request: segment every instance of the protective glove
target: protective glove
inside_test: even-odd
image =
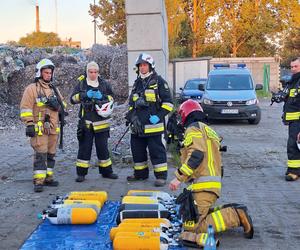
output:
[[[160,120],[160,118],[156,115],[150,115],[150,116],[149,120],[151,124],[157,124]]]
[[[98,100],[101,100],[103,96],[101,92],[98,90],[96,91],[94,91],[93,99],[94,98]]]
[[[35,126],[33,125],[28,125],[26,128],[26,136],[30,137],[34,137],[35,135]]]
[[[92,90],[88,90],[86,94],[88,98],[92,99],[94,96],[94,91]]]
[[[82,91],[79,93],[80,101],[86,101],[88,99],[87,92],[83,91]]]
[[[142,135],[144,131],[143,130],[143,126],[140,121],[138,117],[135,115],[133,115],[131,119],[131,125],[132,123],[131,128],[133,133],[138,135]]]

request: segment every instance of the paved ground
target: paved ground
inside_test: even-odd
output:
[[[223,180],[222,198],[217,203],[242,202],[247,205],[255,225],[255,235],[253,240],[244,239],[242,235],[242,229],[238,229],[218,235],[221,241],[220,249],[298,249],[300,242],[300,200],[300,187],[299,181],[292,183],[284,182],[284,176],[286,156],[286,150],[287,128],[282,125],[280,120],[282,105],[275,104],[270,108],[268,101],[262,101],[262,122],[258,125],[249,125],[245,122],[234,122],[230,123],[220,122],[212,125],[223,137],[229,151],[223,154],[223,161],[225,168],[225,176]],[[17,127],[10,131],[4,130],[0,131],[0,150],[1,154],[0,173],[0,249],[18,249],[40,222],[35,216],[46,207],[57,194],[64,194],[73,190],[108,190],[110,200],[119,200],[121,195],[125,194],[127,190],[134,188],[147,189],[153,189],[152,185],[154,181],[153,174],[147,182],[132,185],[126,182],[126,177],[131,171],[130,166],[122,163],[115,158],[115,170],[120,175],[120,180],[106,180],[98,176],[97,169],[91,169],[86,182],[79,184],[74,182],[75,176],[74,162],[76,158],[77,144],[71,145],[72,150],[67,151],[67,153],[58,152],[56,175],[61,184],[58,188],[47,188],[45,192],[39,194],[33,193],[31,180],[32,172],[32,151],[24,135],[24,130]],[[170,166],[170,180],[175,166]],[[67,136],[76,136],[68,131]]]

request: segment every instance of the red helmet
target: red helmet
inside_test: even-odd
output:
[[[181,104],[178,109],[178,113],[181,117],[181,124],[184,125],[189,114],[190,114],[195,111],[203,112],[203,110],[200,104],[196,101],[189,99]]]

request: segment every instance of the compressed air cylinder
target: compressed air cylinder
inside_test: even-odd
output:
[[[135,233],[142,232],[163,232],[163,230],[159,227],[151,227],[153,226],[145,227],[140,227],[137,225],[127,224],[129,225],[120,226],[111,228],[110,235],[110,239],[113,241],[115,237],[118,232],[137,232]]]
[[[53,209],[49,211],[48,211],[46,216],[52,224],[93,224],[97,219],[97,215],[96,211],[92,208],[86,208],[60,207],[62,208]]]
[[[158,227],[163,226],[166,228],[170,228],[172,227],[171,223],[168,219],[162,218],[144,218],[142,219],[125,219],[118,225],[121,226],[122,226],[126,224],[130,224],[134,225],[145,226],[149,227],[149,225],[153,226],[154,227]]]
[[[75,192],[71,192],[67,195],[67,199],[72,200],[96,200],[100,202],[102,204],[104,204],[107,199],[107,192],[103,191],[83,191],[81,192],[77,191],[73,191]]]
[[[144,196],[124,196],[122,200],[122,204],[158,204],[159,202],[157,198],[155,198]]]
[[[169,194],[166,192],[161,191],[143,190],[129,190],[127,194],[127,196],[146,196],[155,198],[160,199],[166,201],[170,201],[174,200],[174,197],[173,197]]]
[[[164,205],[159,203],[160,204],[128,204],[124,203],[126,204],[121,204],[120,209],[119,207],[119,212],[123,211],[124,210],[153,210],[168,211],[168,210]]]
[[[136,233],[128,232],[129,233],[124,232],[120,232],[116,234],[116,235],[113,242],[113,249],[116,250],[167,250],[168,248],[168,244],[165,244],[161,242],[160,237],[161,237],[160,233],[146,232],[140,232]]]
[[[162,211],[160,210],[122,210],[118,215],[117,220],[117,224],[125,219],[132,218],[169,218],[170,214],[167,210]]]

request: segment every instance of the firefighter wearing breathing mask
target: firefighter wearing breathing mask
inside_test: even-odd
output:
[[[155,72],[155,63],[152,57],[145,53],[141,53],[136,60],[137,74],[138,76],[134,83],[132,91],[129,98],[129,110],[126,116],[127,122],[131,127],[131,148],[134,164],[134,175],[126,177],[128,181],[136,181],[148,179],[149,171],[147,159],[147,148],[148,148],[152,165],[154,169],[154,173],[156,178],[155,186],[163,186],[166,184],[167,174],[167,163],[166,150],[162,140],[162,136],[165,130],[165,117],[173,108],[172,100],[169,88],[167,82]]]
[[[221,194],[221,162],[220,143],[221,139],[217,133],[203,122],[205,118],[202,108],[199,103],[193,100],[188,100],[181,104],[178,110],[180,117],[180,126],[184,128],[184,138],[181,152],[181,166],[175,173],[176,177],[170,182],[169,187],[173,191],[177,190],[182,182],[187,183],[188,187],[184,191],[178,198],[176,202],[181,205],[180,212],[183,217],[183,225],[184,231],[181,235],[184,244],[192,246],[204,246],[206,242],[208,225],[213,225],[215,232],[221,232],[236,227],[244,227],[244,236],[247,238],[253,238],[253,228],[252,221],[247,212],[246,206],[234,203],[224,205],[214,208],[212,207]]]
[[[112,171],[112,161],[111,161],[108,149],[108,142],[110,127],[110,116],[113,110],[113,94],[111,85],[99,76],[99,67],[97,63],[92,61],[87,64],[86,71],[86,75],[83,75],[78,78],[78,83],[73,92],[70,99],[72,104],[80,104],[79,118],[80,118],[77,131],[77,136],[79,143],[79,147],[76,164],[77,175],[76,182],[83,182],[88,172],[92,152],[93,142],[95,139],[96,151],[98,160],[97,164],[99,169],[99,173],[105,178],[116,179],[119,177]]]
[[[36,192],[42,192],[44,186],[58,186],[58,181],[55,181],[53,177],[53,170],[55,163],[55,156],[57,143],[60,130],[59,129],[59,112],[65,107],[61,107],[61,104],[65,106],[60,93],[58,92],[59,96],[56,96],[52,82],[55,65],[48,59],[42,59],[36,66],[35,82],[27,86],[23,94],[20,106],[20,116],[26,127],[26,136],[31,137],[30,141],[31,145],[34,150],[33,174],[34,190]]]

